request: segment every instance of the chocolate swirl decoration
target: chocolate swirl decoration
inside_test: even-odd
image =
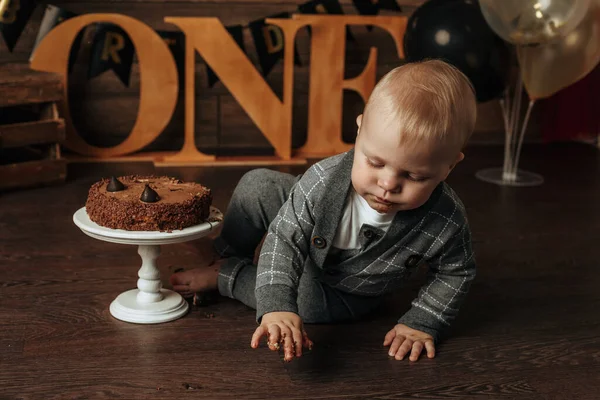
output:
[[[112,176],[109,183],[105,189],[109,192],[116,192],[121,191],[125,189],[125,187],[122,182],[120,182],[116,177]]]
[[[154,203],[160,200],[160,197],[157,192],[152,189],[148,184],[146,184],[143,192],[140,198],[141,201],[147,203]]]

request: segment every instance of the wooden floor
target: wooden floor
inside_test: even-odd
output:
[[[67,184],[0,194],[0,399],[176,399],[199,398],[249,399],[259,398],[502,399],[599,399],[600,389],[600,152],[586,144],[525,147],[522,166],[545,176],[545,185],[532,188],[512,188],[483,183],[473,176],[478,169],[501,166],[502,147],[472,147],[449,180],[466,204],[473,231],[479,271],[467,302],[455,324],[452,336],[439,346],[436,359],[414,362],[390,360],[382,344],[384,336],[407,307],[423,279],[420,274],[371,319],[355,324],[307,326],[316,348],[292,363],[284,363],[281,356],[264,348],[253,350],[248,345],[255,326],[254,311],[227,298],[207,308],[194,308],[182,319],[161,325],[136,325],[115,320],[108,311],[109,303],[120,293],[135,286],[140,260],[133,246],[105,243],[84,235],[72,222],[72,214],[84,204],[89,186],[102,176],[155,172],[150,164],[71,165]],[[235,184],[246,168],[180,168],[155,171],[206,184],[215,191],[215,205],[224,210]],[[199,262],[200,241],[163,246],[159,262],[166,287],[170,271],[180,266],[191,267]]]

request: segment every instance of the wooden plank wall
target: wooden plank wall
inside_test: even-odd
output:
[[[133,66],[130,88],[125,87],[111,71],[107,72],[91,80],[85,78],[90,42],[89,37],[84,41],[70,84],[70,104],[75,125],[82,136],[94,146],[115,146],[127,136],[135,121],[139,100],[139,70],[137,64]],[[217,16],[224,25],[247,24],[251,21],[285,11],[294,12],[302,1],[282,0],[177,0],[93,0],[79,1],[57,0],[51,3],[78,14],[89,13],[119,13],[131,16],[158,30],[178,30],[175,26],[164,22],[164,16]],[[227,154],[269,154],[271,149],[267,141],[224,86],[220,83],[209,89],[206,81],[206,71],[201,59],[197,55],[196,84],[196,142],[198,147],[208,153]],[[373,46],[378,48],[378,78],[403,61],[396,56],[393,41],[384,31],[377,28],[370,32],[364,27],[351,27],[357,43],[347,43],[346,60],[347,78],[357,75],[365,65],[369,48]],[[309,37],[305,29],[297,38],[298,49],[304,65],[295,67],[293,144],[296,148],[303,143],[306,135],[309,70]],[[479,116],[473,143],[503,143],[503,124],[497,100],[479,105]],[[0,40],[0,62],[27,62],[42,18],[44,7],[39,5],[13,51],[9,53],[4,43]],[[183,144],[183,94],[169,126],[146,150],[177,150]],[[344,99],[344,139],[352,143],[356,130],[355,119],[364,106],[356,93],[346,92]],[[281,94],[282,68],[278,64],[266,79],[276,92]],[[245,46],[250,57],[256,66],[258,62],[249,30],[245,28]],[[424,0],[401,0],[404,15],[409,16]],[[350,0],[340,0],[346,14],[358,14]],[[536,114],[528,132],[528,140],[535,139],[538,134]],[[398,13],[382,11],[382,14],[394,15]]]

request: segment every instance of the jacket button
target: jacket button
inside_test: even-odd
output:
[[[326,247],[326,240],[323,238],[319,236],[314,236],[312,239],[312,244],[316,247],[320,249],[322,249]]]
[[[367,239],[371,239],[373,236],[373,232],[370,230],[365,230],[363,234],[364,234],[364,235]]]
[[[422,258],[421,256],[417,255],[412,255],[408,257],[405,263],[405,267],[410,268],[416,267],[420,262]]]

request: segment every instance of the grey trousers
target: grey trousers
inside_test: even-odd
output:
[[[236,299],[256,310],[255,288],[257,268],[253,263],[254,252],[265,234],[269,226],[288,197],[291,190],[300,177],[267,169],[255,169],[245,174],[239,182],[235,189],[225,214],[221,234],[214,242],[215,249],[222,257],[227,257],[222,265],[218,279],[218,288],[221,295]],[[381,298],[359,296],[342,292],[323,283],[320,279],[323,271],[317,268],[305,268],[299,282],[297,303],[300,316],[305,323],[329,323],[356,319],[370,312],[381,303]]]

